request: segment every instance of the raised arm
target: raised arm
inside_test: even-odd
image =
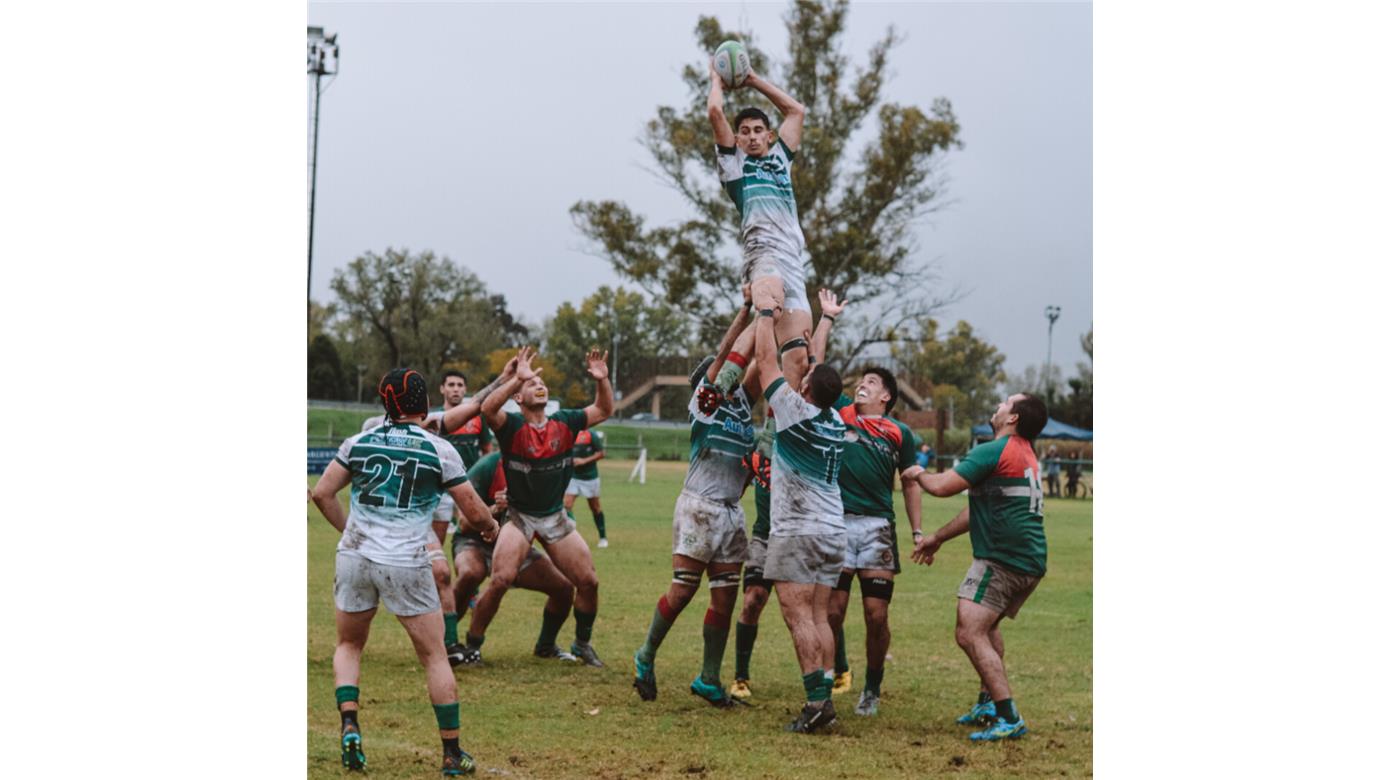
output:
[[[735,136],[723,111],[723,83],[715,69],[712,56],[710,64],[711,85],[707,103],[707,114],[713,131],[716,144],[723,147],[735,147]]]
[[[903,478],[906,483],[913,482],[926,492],[937,497],[948,497],[956,495],[969,488],[971,484],[954,470],[949,470],[939,473],[926,470],[921,467],[916,466],[906,470]]]
[[[745,84],[754,88],[770,100],[782,115],[783,119],[778,129],[778,136],[789,149],[796,153],[801,141],[803,121],[805,117],[805,106],[765,79],[751,71],[746,79]]]
[[[493,430],[501,427],[505,422],[505,414],[502,409],[508,399],[529,379],[535,377],[535,372],[531,369],[530,364],[535,354],[533,348],[527,346],[522,348],[512,361],[515,365],[514,373],[487,396],[482,403],[481,412],[484,423]]]
[[[707,379],[711,384],[715,383],[725,359],[749,323],[752,304],[750,284],[743,287],[744,297],[744,305],[736,314],[735,318],[726,332],[715,354],[716,358],[711,364],[707,371]]]
[[[830,332],[834,324],[836,317],[840,315],[849,300],[843,300],[837,303],[836,295],[828,289],[821,289],[818,296],[822,315],[810,340],[810,355],[813,363],[824,363]]]
[[[905,508],[912,535],[916,545],[922,536],[922,491],[919,485],[913,481],[902,481],[902,490]]]
[[[456,431],[481,412],[485,399],[514,375],[517,359],[513,357],[507,362],[500,375],[486,386],[457,406],[444,412],[440,418],[441,430],[445,432]]]
[[[607,352],[594,349],[587,354],[587,372],[596,382],[595,402],[584,409],[588,428],[596,425],[612,416],[614,402],[612,386],[608,377]]]
[[[779,304],[768,291],[764,291],[761,298],[755,302],[759,310],[759,315],[756,323],[754,361],[758,368],[760,384],[765,391],[775,381],[783,375],[777,352],[774,317]]]

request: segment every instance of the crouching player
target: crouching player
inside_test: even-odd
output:
[[[341,718],[342,764],[351,769],[364,769],[365,759],[358,719],[360,658],[380,599],[406,629],[424,669],[443,748],[443,775],[460,775],[474,770],[473,758],[459,747],[460,712],[455,682],[442,640],[444,624],[426,544],[431,517],[442,493],[449,492],[466,521],[487,538],[494,538],[499,526],[468,482],[460,457],[449,443],[421,428],[428,413],[428,384],[417,371],[397,369],[382,378],[379,389],[390,423],[347,438],[313,490],[312,498],[326,519],[342,534],[337,551],[334,596],[336,607],[337,643],[333,661],[337,703]],[[348,519],[335,494],[348,484],[352,487]]]

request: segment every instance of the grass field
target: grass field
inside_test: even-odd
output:
[[[763,614],[752,663],[755,707],[716,711],[688,693],[688,682],[699,672],[705,590],[679,618],[658,655],[659,699],[643,704],[631,688],[631,654],[642,642],[656,601],[670,580],[671,510],[685,471],[683,463],[651,463],[646,486],[624,482],[632,464],[610,459],[601,464],[611,547],[593,551],[602,587],[593,643],[608,666],[599,670],[536,660],[531,654],[544,597],[524,590],[508,594],[487,637],[483,667],[456,670],[462,706],[463,746],[478,759],[477,777],[552,778],[920,777],[946,774],[974,778],[1090,776],[1092,765],[1092,502],[1047,499],[1049,573],[1016,620],[1003,623],[1010,681],[1031,732],[1019,742],[974,746],[953,720],[974,700],[979,682],[953,637],[955,591],[971,559],[967,536],[945,545],[932,568],[908,566],[909,532],[901,510],[899,546],[905,561],[891,608],[892,641],[878,717],[866,720],[852,715],[864,674],[864,627],[855,602],[845,633],[856,681],[853,691],[835,698],[841,722],[831,735],[792,735],[781,730],[804,698],[792,646],[775,601]],[[407,637],[391,615],[380,609],[366,650],[361,681],[362,724],[371,777],[428,777],[437,775],[440,748],[422,674]],[[335,642],[332,593],[336,533],[308,503],[308,777],[341,777],[331,658]],[[924,528],[930,531],[954,515],[966,500],[924,497]],[[581,502],[580,530],[591,545],[597,536]],[[733,632],[723,668],[726,685],[733,673]],[[566,647],[574,626],[571,618],[560,635]],[[752,520],[751,494],[744,509]]]

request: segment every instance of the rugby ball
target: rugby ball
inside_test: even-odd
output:
[[[728,89],[733,89],[743,84],[750,71],[750,64],[748,52],[742,44],[736,41],[730,40],[722,43],[716,50],[714,56],[714,66],[722,82]]]

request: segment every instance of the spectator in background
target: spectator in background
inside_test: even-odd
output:
[[[1045,476],[1047,492],[1049,497],[1060,497],[1061,493],[1060,484],[1060,476],[1061,466],[1057,447],[1052,443],[1045,454],[1043,472]]]
[[[1079,451],[1075,451],[1070,454],[1070,462],[1065,466],[1066,480],[1066,495],[1071,498],[1075,497],[1078,486],[1080,476],[1079,455]]]
[[[915,455],[916,463],[921,467],[927,469],[933,456],[931,448],[926,442],[919,449]]]

